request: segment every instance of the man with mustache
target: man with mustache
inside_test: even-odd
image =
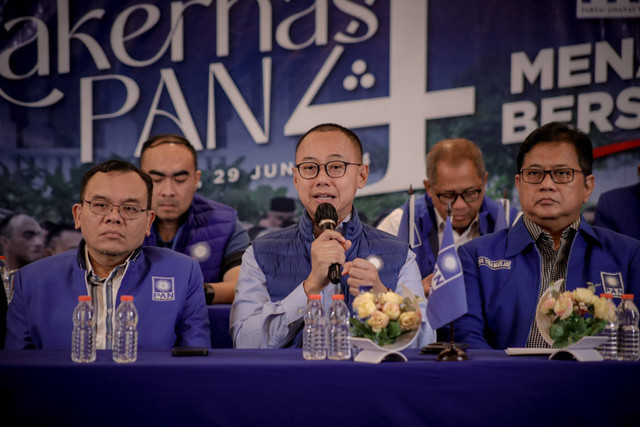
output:
[[[505,208],[485,195],[488,176],[480,148],[470,140],[460,138],[443,140],[434,145],[427,155],[427,179],[423,180],[426,193],[423,197],[416,199],[414,218],[409,218],[409,206],[408,202],[388,215],[377,227],[382,230],[398,236],[409,243],[409,224],[412,220],[416,228],[416,239],[419,243],[412,248],[421,271],[425,293],[429,295],[436,257],[442,241],[449,202],[452,209],[451,218],[455,245],[457,247],[481,235],[492,233],[495,229],[499,209]],[[518,210],[512,207],[508,213],[508,224],[514,222],[518,214]]]
[[[238,218],[237,212],[229,206],[205,198],[195,193],[200,182],[201,171],[197,169],[197,153],[187,139],[177,135],[156,135],[145,142],[141,148],[140,167],[151,176],[154,182],[154,191],[152,206],[157,216],[149,235],[145,240],[144,245],[167,247],[195,258],[199,262],[205,281],[205,296],[208,304],[229,303],[233,301],[242,255],[250,243],[248,235]]]
[[[14,297],[8,308],[6,348],[71,349],[72,317],[79,295],[90,295],[96,314],[96,349],[112,349],[116,311],[121,295],[132,295],[139,315],[138,330],[138,346],[142,349],[168,349],[174,346],[210,346],[210,333],[208,316],[201,289],[203,279],[197,263],[189,257],[169,250],[152,247],[142,247],[144,236],[148,234],[156,214],[151,209],[152,182],[150,177],[131,163],[118,160],[110,160],[91,169],[83,177],[79,200],[72,208],[76,228],[81,230],[83,239],[77,251],[68,251],[31,263],[16,272]]]
[[[303,322],[303,311],[311,294],[320,294],[326,310],[334,294],[343,293],[348,304],[358,292],[359,286],[370,285],[375,293],[382,293],[402,283],[411,294],[421,297],[422,325],[414,345],[422,346],[434,341],[435,333],[428,323],[425,315],[426,303],[415,256],[406,243],[395,237],[362,223],[353,204],[356,191],[366,185],[369,168],[363,161],[362,144],[354,132],[336,124],[321,124],[311,129],[299,140],[295,153],[294,182],[299,198],[305,209],[299,223],[256,239],[244,255],[230,318],[230,331],[236,348],[272,348],[300,346]],[[329,203],[335,208],[338,220],[336,230],[321,230],[315,222],[316,211],[322,203]],[[342,277],[339,284],[329,283],[328,270],[333,263],[342,266]],[[366,259],[373,255],[382,260],[378,267]]]
[[[466,342],[473,348],[549,347],[539,332],[535,319],[538,301],[550,284],[558,279],[564,279],[562,291],[595,285],[595,294],[610,293],[619,299],[623,293],[633,293],[637,304],[640,300],[640,242],[605,228],[590,226],[581,215],[581,208],[588,200],[594,188],[592,144],[588,136],[581,131],[561,123],[550,123],[533,131],[520,146],[517,158],[517,172],[515,182],[519,195],[523,216],[510,229],[479,237],[458,248],[463,269],[469,311],[454,323],[456,340]]]

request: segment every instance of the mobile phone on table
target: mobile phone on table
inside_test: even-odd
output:
[[[177,357],[186,356],[204,356],[208,355],[208,348],[204,347],[196,347],[180,346],[172,348],[172,355]]]

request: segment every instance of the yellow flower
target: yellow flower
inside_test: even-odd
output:
[[[594,314],[596,318],[603,319],[607,321],[614,321],[616,316],[615,310],[615,306],[612,301],[602,298],[597,298],[594,304]]]
[[[398,319],[398,322],[401,329],[406,331],[411,330],[415,330],[419,328],[421,321],[419,313],[420,312],[412,311],[401,313]]]
[[[357,312],[359,318],[363,319],[371,315],[376,310],[376,306],[374,300],[374,296],[371,292],[367,292],[358,295],[353,302],[353,307]]]
[[[373,332],[377,333],[381,331],[388,325],[389,320],[389,316],[382,312],[377,310],[375,310],[370,316],[367,320],[367,324],[371,327]]]
[[[379,296],[379,300],[378,302],[382,305],[383,305],[390,302],[390,303],[401,304],[403,303],[403,297],[400,295],[392,291],[389,291]]]
[[[598,298],[593,293],[593,292],[586,288],[576,288],[572,293],[574,298],[577,303],[582,302],[593,305]]]
[[[558,298],[555,305],[554,310],[555,314],[563,320],[567,319],[573,312],[572,292],[563,292]]]
[[[549,314],[550,311],[554,309],[556,302],[556,301],[553,297],[549,296],[542,304],[540,307],[540,311],[544,314]]]
[[[382,311],[389,316],[390,319],[393,320],[397,319],[400,315],[401,312],[400,305],[396,303],[390,302],[386,302],[382,307]]]

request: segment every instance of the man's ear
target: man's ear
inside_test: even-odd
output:
[[[364,188],[367,182],[369,170],[369,166],[367,165],[362,165],[357,168],[359,168],[358,173],[358,184],[357,188],[360,189]]]
[[[195,184],[194,193],[199,188],[200,184],[201,174],[202,174],[201,170],[197,170],[195,173]]]
[[[72,207],[72,212],[74,220],[74,228],[78,230],[82,229],[81,228],[81,222],[82,204],[80,203],[75,203]]]

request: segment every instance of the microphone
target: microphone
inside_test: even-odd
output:
[[[329,203],[323,203],[318,206],[315,215],[315,222],[321,231],[322,232],[328,229],[331,230],[335,230],[338,218],[336,209]],[[336,284],[340,283],[340,279],[341,277],[339,264],[335,263],[329,267],[328,274],[331,283]]]

